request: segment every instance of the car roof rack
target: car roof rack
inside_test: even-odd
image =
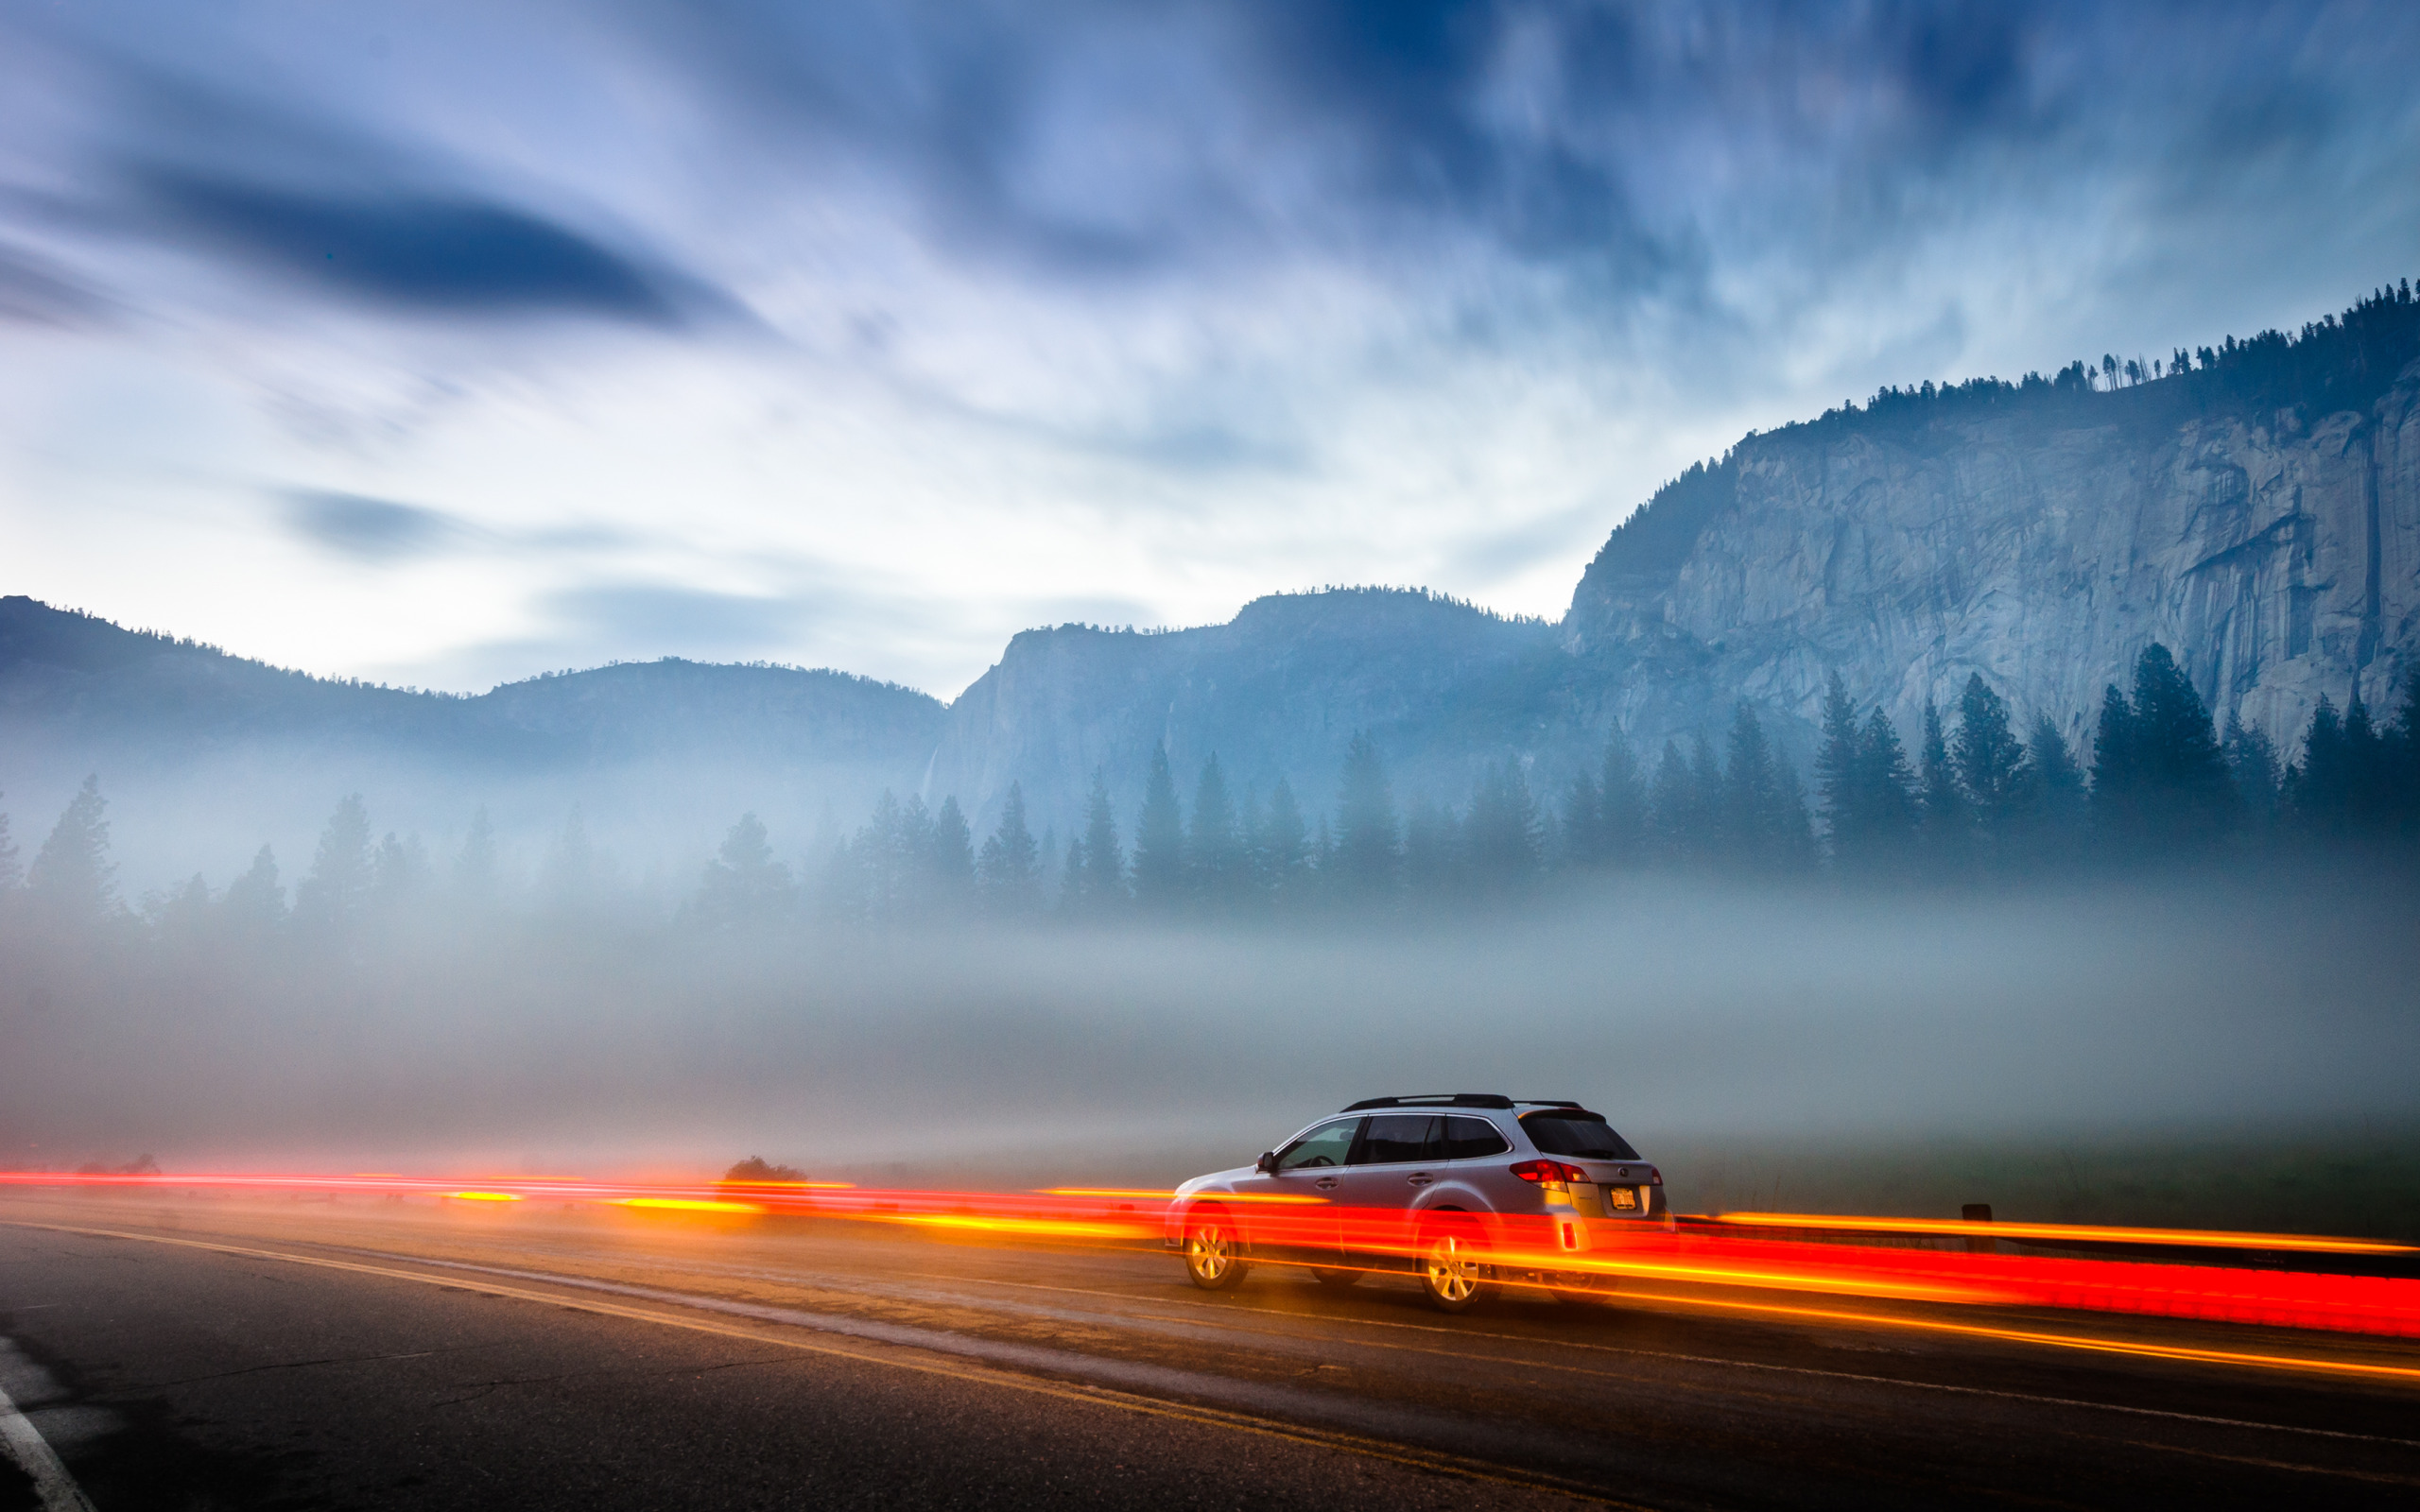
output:
[[[1515,1106],[1524,1107],[1581,1108],[1584,1106],[1577,1101],[1565,1100],[1522,1099]]]
[[[1377,1097],[1355,1102],[1342,1110],[1347,1112],[1384,1108],[1411,1108],[1450,1107],[1510,1109],[1516,1106],[1512,1099],[1500,1094],[1447,1093]]]

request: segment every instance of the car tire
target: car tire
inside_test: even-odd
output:
[[[1208,1291],[1227,1290],[1239,1283],[1250,1267],[1242,1258],[1235,1227],[1224,1211],[1211,1208],[1189,1218],[1185,1232],[1184,1257],[1188,1276],[1195,1285]]]
[[[1315,1280],[1325,1289],[1340,1291],[1352,1287],[1361,1280],[1362,1272],[1357,1269],[1346,1267],[1312,1267],[1311,1273]]]
[[[1477,1229],[1471,1225],[1456,1224],[1439,1226],[1425,1232],[1419,1249],[1419,1276],[1431,1303],[1443,1312],[1460,1313],[1486,1296],[1494,1269],[1478,1259]]]

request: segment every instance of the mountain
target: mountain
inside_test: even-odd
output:
[[[803,835],[825,808],[851,815],[923,768],[942,732],[944,706],[923,693],[846,674],[764,665],[706,665],[671,659],[538,678],[466,698],[314,678],[14,596],[0,598],[0,775],[26,827],[87,771],[100,773],[128,839],[199,827],[212,848],[250,848],[277,835],[290,862],[305,858],[312,828],[345,792],[365,792],[380,826],[455,833],[484,802],[503,829],[553,830],[578,801],[611,837],[618,825],[639,853],[655,854],[658,839],[700,854],[743,808],[754,808]],[[176,849],[206,854],[199,840]]]
[[[2404,291],[2362,301],[2342,318],[2208,352],[2190,369],[2154,381],[2096,390],[2081,364],[2049,380],[1884,392],[1870,405],[1744,440],[1721,460],[1677,480],[1617,529],[1583,575],[1562,626],[1564,650],[1582,668],[1581,728],[1622,730],[1638,747],[1722,722],[1740,699],[1758,709],[1801,757],[1811,747],[1826,676],[1837,670],[1859,703],[1879,704],[1911,731],[1927,697],[1945,704],[1978,672],[2027,720],[2047,712],[2074,741],[2086,740],[2102,694],[2152,641],[2171,649],[2222,725],[2234,713],[2291,749],[2323,693],[2342,706],[2356,689],[2376,707],[2389,705],[2402,668],[2420,651],[2420,309]]]
[[[953,707],[925,791],[957,793],[981,822],[1011,779],[1063,833],[1093,767],[1106,766],[1124,823],[1133,813],[1151,744],[1165,740],[1183,781],[1215,748],[1238,784],[1287,773],[1308,809],[1329,804],[1349,733],[1369,729],[1391,763],[1399,795],[1461,800],[1487,762],[1517,755],[1541,797],[1553,795],[1616,733],[1651,764],[1666,742],[1721,735],[1745,702],[1804,776],[1809,769],[1826,679],[1837,671],[1859,704],[1885,708],[1912,741],[1927,698],[1946,705],[1979,672],[2025,724],[2048,713],[2084,756],[2101,696],[2154,640],[2176,654],[2221,724],[2237,713],[2291,751],[2320,696],[2390,705],[2403,666],[2420,653],[2420,309],[2406,289],[2376,296],[2290,336],[2273,332],[2135,370],[2076,364],[2054,376],[1895,390],[1740,444],[1668,485],[1609,535],[1558,626],[1502,620],[1427,595],[1356,591],[1259,600],[1226,626],[1149,638],[1082,629],[1028,632]]]
[[[442,833],[480,800],[530,833],[560,825],[571,801],[625,825],[633,854],[700,855],[741,807],[758,809],[786,850],[829,816],[852,825],[881,788],[960,800],[980,831],[1012,782],[1024,784],[1036,828],[1073,832],[1092,773],[1101,769],[1130,833],[1152,747],[1166,745],[1186,796],[1202,761],[1218,752],[1237,793],[1287,779],[1312,816],[1330,808],[1346,742],[1367,730],[1387,758],[1398,797],[1461,800],[1489,765],[1517,758],[1547,798],[1617,734],[1651,762],[1666,741],[1722,732],[1744,702],[1804,775],[1828,676],[1913,733],[1926,699],[1947,704],[1979,672],[2027,722],[2046,713],[2082,747],[2106,684],[2124,681],[2144,645],[2168,644],[2221,722],[2238,714],[2291,751],[2320,696],[2383,705],[2420,648],[2420,308],[2405,286],[2312,325],[2145,364],[1898,390],[1742,442],[1668,485],[1608,536],[1559,623],[1508,618],[1422,591],[1359,589],[1263,597],[1222,625],[1152,635],[1070,625],[1025,632],[954,703],[835,672],[663,662],[543,678],[467,699],[315,679],[14,598],[0,600],[0,781],[48,801],[89,768],[162,816],[200,793],[229,835],[354,789]]]
[[[1035,823],[1072,833],[1096,767],[1105,772],[1124,827],[1131,824],[1154,744],[1165,743],[1187,801],[1200,766],[1215,751],[1237,798],[1287,779],[1308,815],[1331,804],[1342,753],[1354,731],[1367,730],[1387,752],[1399,786],[1461,794],[1485,764],[1549,743],[1571,666],[1549,622],[1507,618],[1423,591],[1356,589],[1262,597],[1223,626],[1147,634],[1074,626],[1019,633],[1000,660],[954,702],[923,787],[930,801],[955,792],[979,825],[993,815],[1011,782],[1022,782]]]

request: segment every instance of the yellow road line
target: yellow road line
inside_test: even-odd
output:
[[[1332,1430],[1306,1428],[1219,1409],[1170,1403],[1107,1387],[1069,1388],[1006,1372],[910,1360],[613,1302],[534,1291],[451,1274],[438,1275],[288,1252],[122,1230],[0,1219],[5,1226],[169,1246],[249,1258],[263,1259],[480,1293],[882,1366],[977,1384],[998,1386],[1063,1400],[1115,1407],[1134,1413],[1344,1451],[1367,1457],[1526,1489],[1549,1491],[1606,1505],[1648,1511],[1638,1503],[1620,1501],[1555,1477],[1503,1469],[1445,1453],[1410,1450]]]

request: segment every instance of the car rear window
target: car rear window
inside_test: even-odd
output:
[[[1475,1159],[1497,1155],[1509,1151],[1510,1145],[1494,1125],[1485,1119],[1466,1116],[1451,1116],[1444,1119],[1444,1147],[1443,1158],[1448,1160]]]
[[[1538,1150],[1546,1154],[1583,1159],[1635,1160],[1641,1159],[1635,1150],[1606,1124],[1600,1115],[1576,1112],[1533,1113],[1521,1118],[1521,1125]]]

